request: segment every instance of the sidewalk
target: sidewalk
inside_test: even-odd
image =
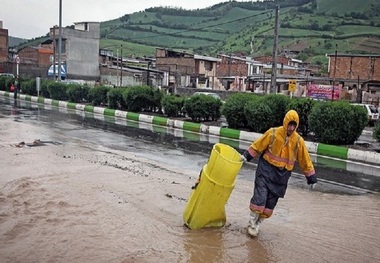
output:
[[[208,126],[204,124],[171,119],[164,117],[117,110],[100,107],[96,107],[77,103],[73,103],[65,101],[60,101],[39,97],[22,94],[18,94],[18,98],[27,101],[40,103],[48,105],[70,109],[80,110],[86,112],[108,116],[123,118],[129,120],[152,124],[162,126],[180,129],[186,131],[214,135],[223,138],[233,139],[250,143],[260,137],[263,134],[243,131],[223,127],[213,126]],[[347,160],[357,161],[379,165],[380,161],[380,153],[373,151],[367,151],[340,146],[330,145],[314,142],[305,141],[306,145],[310,153]],[[13,93],[2,91],[0,91],[0,95],[6,97],[13,98]],[[366,135],[366,139],[370,131],[366,130],[361,137]]]

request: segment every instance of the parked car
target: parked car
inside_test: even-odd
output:
[[[355,105],[360,106],[365,108],[368,114],[368,123],[371,127],[372,126],[376,123],[375,122],[379,120],[379,112],[377,108],[373,105],[369,104],[365,104],[356,103],[352,104]]]
[[[209,92],[196,92],[191,96],[203,95],[210,96],[217,99],[221,100],[223,102],[220,96],[218,95],[220,94]]]
[[[15,78],[15,76],[13,74],[9,73],[0,73],[0,77],[4,77]]]

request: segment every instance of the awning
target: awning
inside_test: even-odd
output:
[[[63,64],[61,66],[61,77],[65,78],[66,76],[66,66],[67,65]],[[54,74],[54,65],[51,65],[48,71],[48,76],[53,76]],[[58,74],[58,67],[59,69],[58,65],[55,65],[55,75],[57,78]]]

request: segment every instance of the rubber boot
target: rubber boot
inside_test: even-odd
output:
[[[248,225],[247,230],[249,235],[253,237],[255,237],[258,235],[259,225],[261,223],[260,214],[256,213],[251,211]]]

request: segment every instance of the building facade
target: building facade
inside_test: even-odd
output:
[[[370,55],[341,54],[328,54],[329,61],[328,66],[329,77],[344,80],[361,81],[380,81],[380,55]]]
[[[8,60],[8,44],[9,46],[8,39],[8,30],[3,28],[3,23],[4,22],[0,21],[0,73],[5,72],[6,70],[6,63]]]
[[[203,88],[217,89],[221,89],[222,87],[221,83],[217,81],[217,72],[216,74],[217,63],[221,60],[213,57],[190,54],[189,53],[160,48],[156,48],[156,68],[159,70],[168,72],[168,78],[163,81],[164,86]]]
[[[66,65],[66,79],[76,79],[88,81],[98,81],[100,77],[98,54],[99,54],[100,24],[99,22],[81,22],[79,23],[74,23],[74,28],[62,28],[62,39],[61,62]],[[59,27],[54,27],[50,29],[50,38],[53,40],[56,52],[53,59],[54,63],[52,64],[58,64]]]

